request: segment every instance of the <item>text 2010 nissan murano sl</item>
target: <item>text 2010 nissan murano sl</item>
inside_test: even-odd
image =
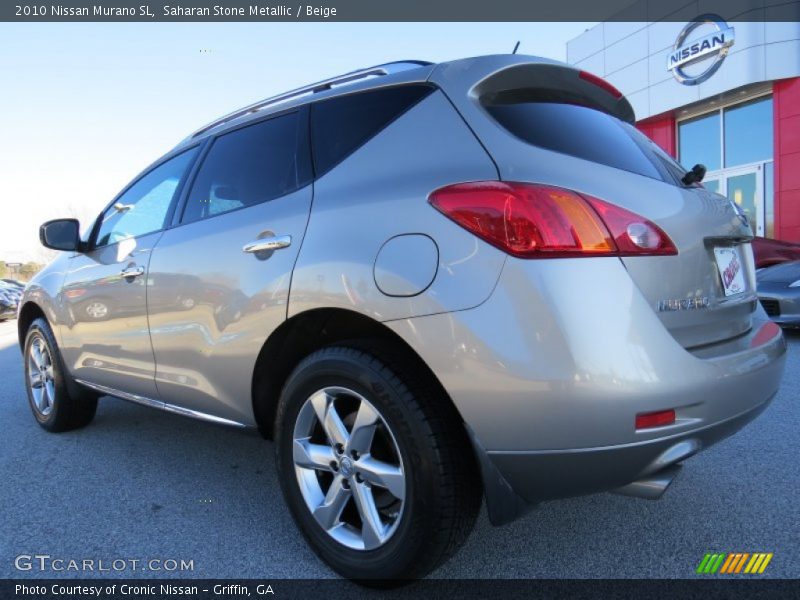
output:
[[[647,497],[659,497],[685,459],[741,428],[763,410],[777,391],[784,366],[785,342],[756,300],[750,225],[730,201],[701,187],[702,166],[687,171],[635,129],[632,106],[615,88],[589,73],[546,59],[506,54],[435,64],[411,61],[357,71],[256,103],[203,127],[157,161],[112,200],[82,239],[75,220],[50,221],[40,229],[43,244],[65,251],[29,285],[19,307],[19,332],[31,410],[42,427],[57,432],[84,426],[94,418],[98,396],[109,395],[218,423],[257,428],[275,442],[279,477],[289,509],[314,550],[340,574],[357,579],[422,577],[454,553],[470,531],[484,497],[492,523],[509,522],[540,501],[610,490]]]

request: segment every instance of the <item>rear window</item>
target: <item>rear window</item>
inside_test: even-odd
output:
[[[658,151],[650,140],[633,126],[596,109],[574,104],[547,102],[518,102],[514,103],[486,105],[486,109],[494,119],[512,134],[530,144],[543,148],[678,185],[681,167],[662,151]]]
[[[390,123],[433,91],[434,87],[419,84],[378,89],[334,98],[317,102],[312,105],[311,121],[313,153],[316,177],[321,176],[332,168],[378,133]]]

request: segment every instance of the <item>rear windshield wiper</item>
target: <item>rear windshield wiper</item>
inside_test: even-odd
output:
[[[690,171],[687,171],[683,176],[681,180],[686,186],[691,185],[702,182],[703,179],[706,173],[706,167],[702,164],[695,164]]]

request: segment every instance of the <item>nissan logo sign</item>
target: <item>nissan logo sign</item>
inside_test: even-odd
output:
[[[720,67],[735,39],[734,28],[729,26],[720,16],[709,14],[704,14],[686,25],[677,38],[673,48],[667,59],[667,69],[672,72],[677,81],[685,85],[697,85],[709,79]],[[691,33],[703,25],[712,25],[716,30],[702,37],[686,42]],[[711,63],[705,70],[695,75],[688,74],[684,69],[688,66],[711,59]]]

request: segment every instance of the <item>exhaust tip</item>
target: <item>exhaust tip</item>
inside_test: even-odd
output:
[[[676,463],[642,479],[638,480],[619,488],[611,491],[615,494],[636,497],[651,500],[657,500],[663,495],[667,488],[672,482],[680,470],[681,466]]]

